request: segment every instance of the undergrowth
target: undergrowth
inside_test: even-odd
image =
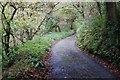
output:
[[[112,26],[108,26],[108,28],[104,27],[106,26],[105,23],[106,23],[105,18],[104,16],[100,17],[102,16],[94,16],[96,17],[92,17],[87,20],[85,20],[85,24],[81,24],[77,25],[79,26],[79,31],[77,33],[77,44],[79,48],[83,50],[87,50],[88,52],[92,54],[97,55],[97,56],[107,60],[113,64],[117,66],[120,66],[120,57],[119,52],[120,54],[120,49],[117,47],[119,46],[118,41],[119,40],[117,36],[118,36],[117,29],[118,31],[117,27],[118,28],[117,26],[113,24]]]
[[[44,63],[42,62],[44,61],[42,61],[46,54],[47,53],[49,52],[49,48],[50,48],[53,41],[55,40],[59,40],[68,36],[73,33],[73,31],[70,31],[66,32],[62,32],[50,33],[43,36],[40,36],[38,35],[33,38],[33,40],[30,40],[25,43],[22,45],[20,45],[12,49],[11,50],[9,54],[10,55],[2,55],[4,56],[3,61],[3,76],[4,78],[11,77],[21,77],[19,76],[24,75],[24,77],[28,77],[26,76],[26,72],[32,70],[32,69],[36,69],[39,70],[44,71],[45,67]]]

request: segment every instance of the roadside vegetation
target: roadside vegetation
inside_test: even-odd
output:
[[[82,20],[81,23],[77,24],[79,27],[79,29],[77,33],[78,40],[77,43],[80,49],[87,51],[92,54],[97,56],[105,60],[106,61],[108,61],[108,63],[112,63],[112,64],[117,66],[119,69],[120,65],[120,54],[119,56],[120,51],[119,47],[120,45],[119,43],[120,39],[119,34],[120,36],[119,20],[118,18],[120,17],[119,14],[119,2],[117,3],[101,3],[97,4],[97,8],[92,10],[91,12],[92,14],[91,16],[87,15],[83,17],[85,18],[80,19]],[[84,8],[85,10],[88,9],[86,5]],[[112,17],[110,15],[111,15],[110,11],[111,13],[112,11]],[[115,15],[114,17],[113,15],[114,13]],[[113,9],[110,8],[112,7]],[[97,9],[97,13],[96,11]],[[85,11],[84,13],[86,13]],[[110,18],[114,18],[112,19]],[[78,21],[79,23],[79,20]]]
[[[31,3],[27,2],[9,2],[5,1],[7,2],[0,2],[0,39],[1,37],[0,44],[0,53],[1,51],[0,58],[0,63],[2,66],[0,65],[0,68],[2,68],[2,74],[4,79],[14,77],[21,78],[41,78],[48,79],[48,64],[47,66],[44,60],[49,53],[50,51],[51,46],[54,41],[57,41],[74,34],[77,36],[77,41],[76,43],[80,49],[84,51],[88,51],[89,53],[97,56],[120,68],[120,26],[120,9],[119,11],[120,6],[120,2],[111,2],[113,3],[105,2],[96,2],[92,3],[92,2],[88,3],[78,2],[74,3],[48,2],[35,2]],[[36,76],[32,74],[37,74]]]
[[[73,31],[68,31],[70,32],[56,32],[49,34],[47,34],[41,37],[42,36],[35,36],[33,40],[30,40],[25,43],[22,45],[18,45],[16,48],[12,49],[12,50],[9,56],[6,56],[5,60],[4,58],[3,61],[3,70],[5,70],[8,72],[3,73],[6,78],[9,74],[9,78],[10,77],[12,78],[17,76],[18,79],[21,76],[23,76],[23,78],[29,78],[26,74],[26,72],[28,72],[35,69],[36,70],[40,70],[44,71],[46,70],[45,67],[45,63],[44,65],[43,60],[49,51],[50,48],[52,44],[55,40],[59,40],[63,38],[67,37],[72,34],[73,34]],[[39,76],[43,77],[48,74],[44,73],[44,74]],[[8,73],[9,72],[11,73]]]

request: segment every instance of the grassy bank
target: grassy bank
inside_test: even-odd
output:
[[[8,57],[3,60],[4,69],[3,67],[4,72],[3,76],[6,77],[18,77],[22,75],[25,75],[27,78],[26,73],[27,72],[32,69],[36,69],[39,70],[44,71],[45,67],[44,63],[42,61],[46,54],[47,53],[49,52],[49,48],[50,48],[53,41],[58,40],[59,40],[68,36],[74,32],[72,31],[68,31],[70,32],[59,32],[47,34],[43,36],[35,36],[33,40],[28,41],[22,45],[17,46],[17,48],[14,48],[11,52],[9,56],[6,56]]]

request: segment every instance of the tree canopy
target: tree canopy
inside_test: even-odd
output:
[[[88,51],[88,52],[101,58],[104,58],[109,62],[114,65],[118,67],[120,67],[120,18],[120,2],[74,2],[70,3],[60,2],[37,2],[33,3],[29,2],[2,2],[1,0],[0,5],[0,37],[1,37],[0,44],[2,60],[3,68],[3,77],[10,76],[8,75],[10,74],[5,71],[9,71],[9,67],[12,71],[10,72],[16,76],[18,76],[14,73],[17,72],[17,69],[13,70],[14,67],[21,65],[18,71],[24,75],[31,69],[36,68],[41,70],[45,67],[44,63],[42,61],[44,57],[49,51],[50,46],[51,46],[53,41],[59,40],[68,36],[74,34],[77,36],[77,41],[76,43],[79,48],[84,51]]]

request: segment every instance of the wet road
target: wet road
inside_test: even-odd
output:
[[[68,79],[83,79],[88,80],[92,79],[109,80],[117,80],[113,75],[99,64],[94,61],[86,56],[86,55],[79,50],[75,44],[76,39],[75,35],[68,37],[60,41],[52,47],[51,56],[49,62],[50,60],[50,64],[52,68],[51,73],[51,78],[55,79],[55,80],[63,78],[70,80]],[[85,79],[86,78],[88,79]]]

